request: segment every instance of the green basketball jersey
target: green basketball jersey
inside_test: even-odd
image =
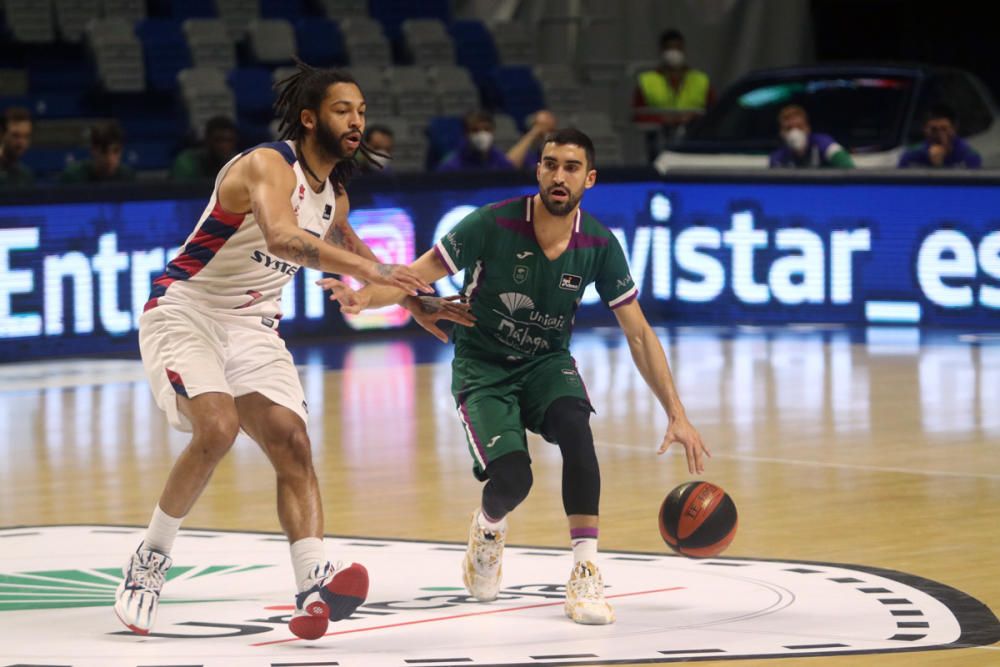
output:
[[[612,309],[636,299],[637,291],[620,244],[611,232],[590,215],[578,209],[571,239],[564,253],[555,260],[548,260],[535,238],[531,195],[485,206],[468,215],[434,246],[436,253],[452,274],[466,269],[463,292],[470,299],[472,312],[477,319],[475,327],[455,327],[456,355],[494,361],[518,361],[568,349],[575,313],[586,287],[594,282],[601,299]]]

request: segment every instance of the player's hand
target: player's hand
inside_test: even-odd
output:
[[[370,300],[370,295],[366,293],[356,291],[344,282],[336,278],[327,277],[316,280],[316,284],[326,290],[330,291],[329,300],[339,302],[342,312],[352,314],[357,314],[367,306]]]
[[[426,293],[433,293],[433,288],[406,265],[396,264],[387,264],[370,261],[363,271],[364,275],[355,276],[363,281],[374,284],[382,285],[401,289],[413,297],[421,292]]]
[[[660,446],[657,453],[662,454],[666,452],[672,443],[679,442],[684,447],[690,474],[704,473],[704,458],[712,456],[703,443],[700,434],[684,416],[672,420]]]
[[[448,335],[436,323],[441,320],[445,320],[469,327],[474,326],[476,320],[471,311],[471,306],[462,295],[454,295],[447,297],[425,296],[411,297],[406,300],[405,305],[419,325],[443,342],[448,343]]]

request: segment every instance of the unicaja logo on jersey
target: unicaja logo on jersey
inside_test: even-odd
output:
[[[531,298],[525,294],[512,292],[508,292],[500,294],[500,299],[511,315],[514,315],[518,310],[527,309],[535,309],[535,304]]]

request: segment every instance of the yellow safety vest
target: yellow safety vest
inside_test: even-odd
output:
[[[688,69],[682,78],[679,92],[670,86],[665,76],[657,70],[650,70],[640,73],[638,80],[639,86],[647,106],[664,109],[676,110],[705,109],[706,107],[710,83],[708,76],[702,70]]]

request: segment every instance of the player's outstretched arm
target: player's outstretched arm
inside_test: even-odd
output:
[[[464,326],[473,326],[475,322],[467,302],[460,297],[412,296],[396,288],[380,285],[368,285],[356,293],[345,291],[343,284],[333,278],[323,278],[316,283],[331,291],[330,300],[340,301],[342,313],[355,314],[363,310],[399,303],[409,310],[417,323],[443,342],[448,342],[448,336],[436,323],[441,320],[448,320]],[[417,259],[410,267],[421,279],[431,283],[447,275],[447,270],[432,250]]]
[[[683,406],[678,395],[668,363],[661,344],[646,319],[636,300],[614,310],[620,326],[625,333],[634,363],[647,384],[657,397],[669,418],[669,427],[658,450],[658,454],[663,454],[673,442],[680,442],[684,448],[690,473],[702,473],[704,469],[704,458],[711,454],[704,445],[698,432],[688,420]]]
[[[299,227],[289,199],[295,186],[294,174],[279,154],[269,150],[258,150],[245,157],[246,163],[238,173],[246,188],[251,209],[263,232],[268,251],[277,256],[300,265],[328,272],[352,275],[362,281],[396,287],[410,294],[433,291],[430,285],[420,279],[407,267],[401,265],[383,264],[321,241]]]

